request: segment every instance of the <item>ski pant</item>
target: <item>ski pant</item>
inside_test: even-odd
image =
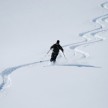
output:
[[[58,55],[58,53],[53,52],[51,56],[50,62],[51,61],[52,62],[56,62],[56,59]]]

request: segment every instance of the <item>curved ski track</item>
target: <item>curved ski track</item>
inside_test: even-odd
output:
[[[106,22],[108,21],[106,21],[108,18],[108,14],[104,15],[103,15],[92,20],[93,22],[98,24],[100,27],[93,30],[82,33],[79,34],[79,36],[83,37],[85,40],[84,41],[72,44],[69,44],[62,47],[69,47],[72,51],[73,49],[74,53],[78,53],[82,55],[81,59],[82,58],[83,59],[88,57],[89,55],[89,54],[79,49],[82,47],[86,45],[89,45],[97,42],[102,41],[105,39],[97,34],[99,34],[99,33],[103,32],[108,31],[108,26]],[[10,77],[9,77],[11,73],[18,69],[28,66],[35,64],[43,63],[42,62],[42,61],[39,61],[35,62],[26,64],[13,67],[6,68],[5,70],[0,73],[0,77],[2,78],[2,81],[0,85],[0,91],[1,91],[8,87],[9,85],[10,87],[11,82]],[[84,65],[75,64],[72,64],[68,65],[69,66],[85,67],[94,67],[96,66]],[[106,3],[102,3],[100,6],[105,9],[108,9],[108,2],[104,2]],[[46,60],[44,61],[43,62],[46,62],[50,60]],[[67,64],[65,65],[62,66],[67,66]]]
[[[80,33],[79,36],[83,37],[85,40],[81,42],[72,44],[66,45],[63,47],[68,47],[73,50],[74,50],[74,53],[78,53],[82,55],[81,59],[82,58],[83,59],[88,57],[90,55],[88,53],[81,50],[79,49],[82,47],[86,45],[88,45],[98,42],[105,40],[105,38],[100,36],[99,33],[101,33],[107,31],[108,31],[108,24],[107,23],[108,21],[106,21],[108,18],[108,14],[104,14],[106,15],[103,15],[92,20],[92,22],[93,22],[99,25],[99,28],[94,29],[83,33]],[[106,3],[102,3],[100,6],[105,9],[108,9],[108,2],[104,2]]]

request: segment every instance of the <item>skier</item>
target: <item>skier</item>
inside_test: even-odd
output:
[[[57,41],[57,42],[50,47],[50,50],[53,49],[51,56],[51,57],[50,61],[55,63],[56,61],[56,59],[59,53],[59,51],[60,49],[63,53],[64,51],[64,50],[59,43],[61,42],[58,40]]]

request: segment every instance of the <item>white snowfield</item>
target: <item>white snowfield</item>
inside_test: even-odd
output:
[[[0,58],[1,60],[0,65],[1,69],[0,76],[0,107],[3,108],[67,108],[108,108],[108,58],[108,51],[107,49],[108,45],[108,41],[107,37],[108,33],[108,2],[104,0],[79,0],[62,0],[46,0],[36,1],[38,0],[16,1],[13,0],[9,1],[0,1],[0,12],[1,16],[0,21],[1,25],[0,26],[1,31],[0,36],[1,44],[0,42],[1,54]],[[49,50],[50,46],[59,39],[63,47],[65,56],[60,51],[56,64],[51,64],[49,60],[50,60],[51,50],[47,55],[47,50]]]

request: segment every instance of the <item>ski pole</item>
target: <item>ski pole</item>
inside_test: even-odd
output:
[[[63,51],[63,54],[65,58],[66,59],[67,59],[64,53]]]
[[[49,53],[51,49],[46,53],[48,54]]]

